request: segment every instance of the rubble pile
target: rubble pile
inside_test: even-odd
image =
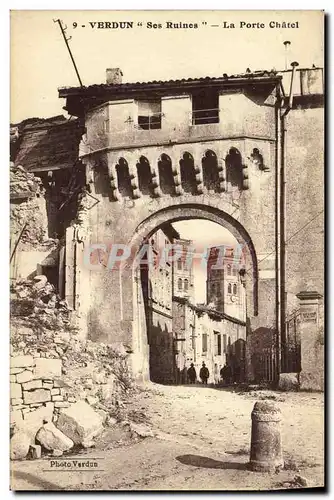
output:
[[[50,247],[54,248],[58,242],[48,238],[48,226],[45,201],[44,197],[45,191],[41,179],[37,177],[32,173],[28,172],[21,166],[15,166],[11,162],[10,169],[10,193],[11,207],[10,211],[11,227],[11,234],[15,238],[23,231],[21,235],[20,242],[35,247],[40,245],[45,246],[47,251]]]
[[[74,446],[88,447],[94,445],[94,438],[102,432],[104,425],[113,425],[116,421],[114,417],[120,414],[120,408],[124,407],[124,402],[135,390],[128,368],[126,351],[121,352],[113,346],[96,343],[80,338],[78,330],[73,325],[73,312],[68,307],[66,301],[60,299],[53,286],[47,280],[45,276],[37,276],[32,280],[21,281],[12,286],[12,318],[10,383],[11,381],[11,431],[13,435],[11,443],[11,459],[22,459],[28,456],[38,458],[42,452],[60,457]]]
[[[15,166],[12,162],[10,165],[10,195],[12,196],[26,194],[30,196],[43,195],[44,193],[44,189],[42,185],[42,181],[32,173],[27,172],[21,165]]]

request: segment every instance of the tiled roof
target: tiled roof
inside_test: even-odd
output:
[[[87,92],[91,93],[110,90],[122,92],[128,90],[136,90],[157,86],[165,86],[167,87],[203,83],[222,83],[227,81],[244,80],[257,80],[261,79],[272,80],[279,80],[281,78],[275,70],[268,71],[264,70],[252,72],[248,69],[245,73],[230,75],[224,74],[219,77],[213,77],[207,76],[205,77],[170,80],[156,80],[145,82],[133,82],[117,84],[94,84],[89,86],[75,87],[62,87],[58,89],[60,97],[66,97],[67,95],[79,93],[84,94]]]
[[[49,119],[43,119],[35,118],[26,120],[16,125],[12,126],[12,130],[16,130],[16,134],[13,134],[12,155],[12,159],[15,165],[21,165],[28,171],[48,170],[73,167],[78,158],[79,143],[82,135],[82,131],[77,119],[73,120],[69,120],[62,116],[57,116]]]

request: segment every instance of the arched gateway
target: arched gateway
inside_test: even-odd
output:
[[[114,245],[130,247],[133,258],[142,243],[164,224],[185,219],[205,219],[221,225],[233,234],[243,249],[246,261],[246,284],[247,332],[264,331],[277,325],[278,292],[277,277],[279,220],[278,213],[279,186],[277,181],[279,124],[277,120],[276,95],[279,91],[280,79],[272,73],[257,73],[252,76],[128,84],[103,85],[62,91],[61,95],[67,98],[67,108],[70,113],[81,117],[85,127],[85,140],[81,143],[80,158],[86,169],[87,208],[84,219],[89,235],[79,243],[73,259],[80,260],[80,250],[84,253],[91,244],[103,245],[108,249]],[[92,270],[81,267],[74,278],[73,290],[67,291],[74,296],[82,327],[91,340],[123,345],[133,358],[144,359],[146,355],[142,342],[139,348],[135,337],[138,308],[135,283],[136,276],[129,262],[111,271],[103,260]],[[140,362],[133,364],[135,374],[145,374]],[[199,101],[196,96],[203,91],[207,98]],[[66,247],[67,257],[71,255],[71,249]]]

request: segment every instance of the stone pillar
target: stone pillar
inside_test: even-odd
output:
[[[254,471],[261,472],[271,472],[283,467],[284,464],[282,454],[282,450],[280,430],[281,413],[279,408],[273,402],[261,401],[255,403],[252,413],[252,423],[251,446],[249,468]]]
[[[297,294],[300,303],[300,323],[299,323],[301,343],[301,362],[300,385],[300,389],[319,390],[324,390],[324,347],[319,326],[319,302],[322,297],[322,295],[315,291],[303,291]]]

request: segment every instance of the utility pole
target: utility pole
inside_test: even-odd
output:
[[[67,38],[65,33],[67,28],[67,26],[63,27],[62,21],[59,19],[53,21],[56,23],[58,23],[65,42],[67,48],[71,58],[77,77],[79,81],[80,86],[83,87],[83,86],[77,67],[75,61],[68,43],[69,41],[72,37],[69,37]]]

